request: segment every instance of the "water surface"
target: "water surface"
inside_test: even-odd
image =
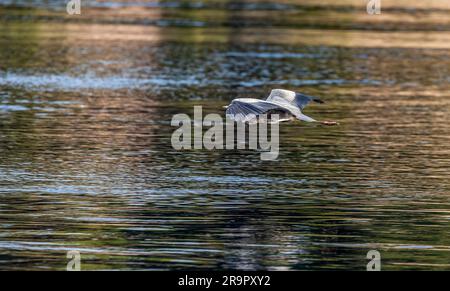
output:
[[[80,250],[83,270],[243,269],[252,270],[366,270],[366,253],[373,248],[381,252],[383,270],[450,270],[450,228],[450,122],[450,13],[440,1],[425,7],[418,1],[408,1],[413,8],[387,1],[381,19],[365,14],[365,9],[352,1],[315,5],[310,1],[218,1],[135,1],[104,1],[84,6],[82,16],[67,16],[58,1],[1,1],[0,18],[0,270],[66,270],[67,250]],[[248,150],[209,151],[203,150],[177,151],[171,148],[171,117],[177,113],[193,114],[193,106],[202,104],[205,113],[223,113],[222,107],[235,98],[264,98],[275,86],[322,97],[326,104],[309,106],[305,113],[315,118],[339,120],[339,127],[323,127],[300,123],[282,124],[280,156],[277,161],[261,161],[259,152]]]

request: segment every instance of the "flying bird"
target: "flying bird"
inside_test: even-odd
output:
[[[278,114],[280,119],[279,121],[286,121],[294,119],[309,122],[317,122],[326,125],[337,125],[338,123],[334,121],[318,121],[306,115],[302,112],[307,105],[312,101],[318,103],[324,103],[323,101],[315,97],[282,89],[273,89],[267,99],[263,100],[251,98],[242,98],[234,99],[229,106],[226,106],[226,114],[230,116],[235,121],[252,123],[258,121],[261,115],[269,116],[273,114]]]

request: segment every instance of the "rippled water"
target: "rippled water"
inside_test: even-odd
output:
[[[102,1],[83,8],[82,16],[66,16],[56,1],[8,1],[0,1],[0,23],[0,270],[66,269],[66,250],[80,250],[83,269],[180,269],[317,270],[321,269],[366,270],[366,253],[373,248],[381,252],[383,270],[450,270],[450,149],[450,15],[445,3],[437,1],[430,8],[413,1],[414,10],[386,0],[386,9],[378,19],[365,14],[365,8],[350,0],[319,6],[311,1],[214,1],[179,1]],[[193,105],[204,105],[204,113],[223,113],[223,106],[236,97],[264,98],[276,86],[320,96],[327,104],[307,107],[306,114],[321,119],[339,120],[339,127],[323,127],[300,123],[282,124],[280,156],[277,161],[260,161],[260,153],[249,150],[208,151],[204,150],[175,151],[171,146],[171,117],[177,113],[193,114]]]

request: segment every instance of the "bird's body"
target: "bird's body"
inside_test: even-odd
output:
[[[306,106],[306,105],[312,101],[319,103],[324,103],[323,101],[317,98],[303,94],[281,89],[274,89],[266,100],[255,99],[251,98],[244,98],[234,99],[228,107],[227,105],[226,114],[236,121],[241,122],[257,122],[260,117],[264,115],[268,117],[273,114],[279,114],[279,121],[285,121],[293,119],[297,119],[308,122],[317,122],[316,120],[303,114],[302,111]],[[338,123],[334,122],[330,122],[326,121],[321,123],[325,125],[334,125]]]

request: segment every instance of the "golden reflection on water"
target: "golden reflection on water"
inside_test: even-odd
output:
[[[268,28],[261,29],[253,28],[235,30],[228,28],[167,28],[149,27],[137,25],[80,24],[65,24],[57,26],[50,25],[46,26],[40,26],[39,36],[45,38],[49,41],[59,41],[64,38],[69,43],[82,41],[117,42],[138,41],[147,42],[170,41],[202,43],[228,43],[232,37],[237,43],[262,43],[286,45],[301,45],[318,46],[322,45],[329,46],[348,47],[411,48],[450,49],[450,32],[373,32],[369,31],[302,29],[290,29]],[[21,32],[26,36],[28,27],[26,25]]]

